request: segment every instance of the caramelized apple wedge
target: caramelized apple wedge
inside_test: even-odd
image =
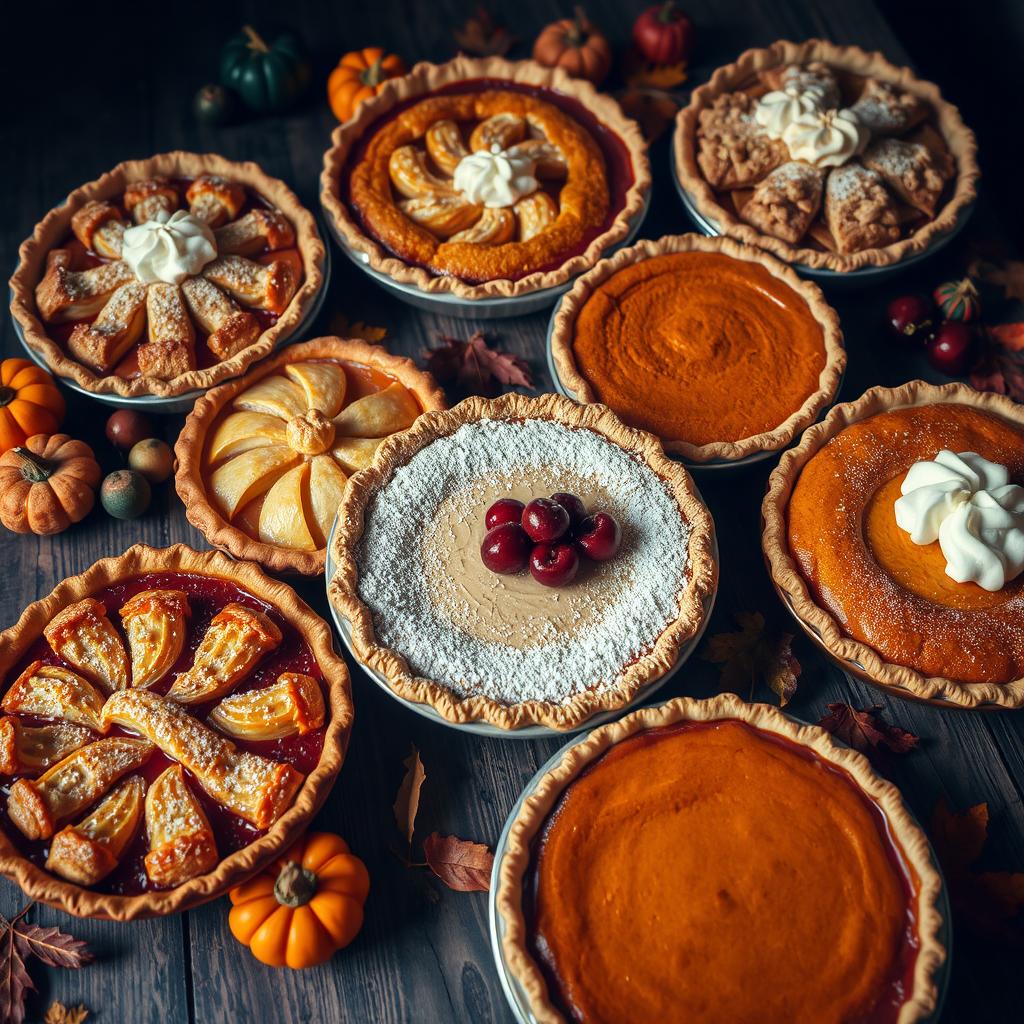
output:
[[[366,438],[353,437],[349,438],[337,438],[331,449],[331,454],[342,467],[351,474],[365,468],[371,464],[378,448],[383,442],[384,438]]]
[[[398,381],[382,390],[368,395],[353,402],[345,408],[333,419],[336,437],[381,438],[409,428],[421,412],[413,394]]]
[[[510,113],[500,113],[490,117],[479,123],[470,135],[470,149],[474,152],[491,150],[494,145],[503,151],[525,139],[528,128],[527,120],[517,115]]]
[[[221,421],[214,432],[207,449],[207,462],[213,463],[258,447],[267,447],[286,444],[286,425],[280,418],[263,413],[243,411],[230,414]]]
[[[89,682],[71,670],[59,665],[47,665],[40,661],[36,661],[28,666],[6,693],[0,706],[7,713],[63,720],[99,732],[103,732],[101,719],[104,696]]]
[[[137,832],[141,820],[146,786],[142,776],[132,775],[119,784],[89,815],[76,825],[65,827],[53,837],[46,865],[48,870],[78,885],[94,885],[110,874],[118,864],[124,851]]]
[[[108,618],[105,604],[92,598],[86,598],[62,610],[44,629],[44,634],[52,649],[68,664],[108,693],[129,686],[129,663],[122,641]]]
[[[315,679],[306,674],[287,672],[280,675],[275,683],[265,688],[227,697],[208,714],[207,722],[228,735],[245,740],[272,740],[294,735],[302,735],[323,725],[325,717],[325,707],[321,687]]]
[[[347,388],[347,380],[344,369],[336,364],[307,362],[287,365],[283,369],[291,381],[299,385],[303,391],[307,410],[317,409],[330,419],[339,412],[343,404]]]
[[[309,501],[311,520],[309,525],[315,548],[325,548],[335,518],[345,492],[348,478],[331,456],[317,455],[310,464]]]
[[[427,151],[435,164],[447,175],[452,176],[460,161],[469,154],[463,142],[457,122],[449,119],[433,122],[426,132],[424,138]]]
[[[260,511],[258,536],[262,542],[294,549],[311,551],[317,548],[303,512],[303,494],[306,489],[309,476],[309,463],[301,462],[278,479],[267,493]]]
[[[279,374],[275,374],[263,379],[244,391],[233,402],[233,408],[275,416],[286,421],[307,411],[304,392],[299,384]]]
[[[214,616],[196,652],[192,667],[177,677],[167,694],[167,698],[185,705],[217,699],[225,695],[243,678],[263,655],[280,644],[282,637],[280,630],[267,615],[232,601]]]
[[[198,800],[189,788],[181,764],[175,764],[166,769],[151,785],[145,799],[145,820],[150,849],[144,859],[146,874],[154,885],[165,887],[175,886],[209,871],[216,865],[218,857],[215,839],[208,820]]]
[[[261,493],[266,491],[276,480],[299,461],[300,456],[288,446],[279,446],[254,448],[244,452],[221,465],[210,475],[210,489],[219,511],[229,520],[246,504]]]
[[[132,686],[145,688],[158,682],[176,663],[184,646],[187,620],[191,613],[187,595],[181,590],[150,590],[137,593],[121,607],[120,614],[129,642],[132,666]]]
[[[15,716],[0,717],[0,775],[33,775],[45,770],[92,740],[95,736],[89,728],[67,722],[57,722],[40,726],[27,726]]]

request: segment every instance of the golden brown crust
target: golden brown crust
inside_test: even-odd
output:
[[[352,477],[337,517],[332,555],[337,568],[328,585],[328,596],[335,610],[351,624],[353,648],[361,664],[384,677],[394,692],[407,701],[429,704],[447,721],[460,724],[481,720],[508,730],[536,724],[559,730],[573,729],[595,713],[624,708],[643,686],[670,670],[682,648],[699,630],[717,585],[718,569],[715,553],[714,525],[686,470],[666,456],[655,436],[626,426],[604,405],[579,405],[561,396],[547,395],[534,399],[510,392],[495,400],[468,398],[450,411],[425,414],[407,431],[389,438],[378,448],[371,466]],[[438,682],[414,676],[400,653],[377,644],[371,611],[359,596],[357,569],[353,552],[363,532],[365,511],[373,497],[399,467],[436,438],[452,434],[464,424],[485,418],[504,420],[540,418],[595,432],[639,458],[666,483],[691,529],[689,544],[689,578],[676,619],[667,626],[651,651],[628,666],[617,684],[600,692],[586,691],[561,704],[534,700],[507,705],[482,695],[461,699]]]
[[[24,241],[19,250],[19,262],[10,281],[12,315],[21,326],[27,345],[45,359],[51,371],[94,393],[134,397],[144,395],[170,397],[197,389],[206,389],[239,374],[272,351],[295,330],[312,305],[323,284],[326,252],[314,219],[287,185],[263,172],[255,163],[230,161],[218,155],[173,151],[142,160],[123,162],[99,178],[76,189],[37,224],[32,236]],[[33,292],[42,277],[48,253],[59,246],[69,234],[72,216],[89,201],[110,199],[122,195],[129,183],[165,175],[169,177],[197,177],[204,173],[221,175],[251,188],[280,210],[295,227],[297,245],[303,259],[304,275],[302,283],[275,324],[260,334],[254,343],[209,368],[189,370],[170,380],[142,378],[126,379],[113,374],[100,375],[70,357],[62,346],[53,341],[39,318]]]
[[[941,677],[927,677],[914,669],[886,661],[872,647],[847,635],[836,618],[813,599],[806,581],[790,553],[787,531],[787,505],[800,472],[817,451],[849,425],[890,409],[938,403],[956,403],[981,409],[1024,428],[1024,408],[1007,397],[977,391],[959,382],[938,386],[914,380],[896,389],[874,387],[856,401],[836,406],[823,421],[806,430],[799,444],[785,453],[771,476],[762,507],[762,547],[776,587],[808,634],[817,641],[851,674],[904,695],[974,708],[988,705],[1014,709],[1024,706],[1024,678],[1006,684],[964,683]]]
[[[187,418],[175,446],[178,468],[175,478],[175,489],[185,505],[187,518],[212,545],[227,551],[235,557],[254,560],[277,572],[287,571],[310,575],[323,573],[326,559],[326,547],[315,551],[302,551],[260,541],[227,522],[207,498],[203,467],[207,431],[227,404],[254,384],[288,364],[314,359],[332,359],[368,365],[396,379],[414,394],[426,412],[447,409],[444,394],[430,374],[418,368],[412,360],[389,353],[385,348],[357,339],[321,337],[289,347],[276,356],[261,363],[243,377],[223,385],[200,398]]]
[[[701,214],[715,222],[724,235],[767,249],[784,261],[842,273],[870,266],[887,266],[921,252],[954,228],[960,216],[975,199],[979,172],[974,134],[964,125],[958,109],[943,98],[936,84],[918,79],[909,68],[894,65],[878,52],[868,52],[856,46],[840,47],[816,38],[797,44],[783,39],[766,48],[746,50],[737,60],[716,70],[708,82],[692,92],[690,103],[677,116],[672,146],[677,177]],[[909,237],[883,247],[845,254],[790,245],[781,239],[762,233],[739,218],[734,211],[721,205],[697,164],[696,132],[701,111],[709,107],[718,96],[742,86],[761,71],[782,65],[801,64],[816,60],[858,74],[877,78],[928,102],[935,112],[938,126],[957,166],[957,180],[954,192],[937,216]]]
[[[584,305],[598,287],[625,267],[662,254],[693,251],[718,252],[736,259],[758,264],[787,285],[806,302],[814,318],[822,327],[826,361],[819,377],[819,388],[776,429],[733,442],[719,442],[697,445],[684,441],[664,441],[665,450],[694,463],[705,463],[714,459],[737,460],[762,451],[773,451],[785,447],[833,401],[838,391],[846,365],[846,355],[838,317],[817,286],[798,277],[793,270],[769,254],[726,238],[708,238],[694,234],[665,236],[656,241],[644,240],[617,252],[580,277],[562,299],[554,315],[551,337],[552,358],[562,385],[580,402],[595,403],[599,401],[596,391],[577,365],[573,349],[575,323]]]
[[[313,653],[329,692],[330,716],[318,765],[307,777],[293,804],[267,833],[248,846],[224,858],[213,871],[172,889],[129,896],[98,893],[60,880],[20,855],[8,838],[0,832],[0,873],[20,886],[28,898],[47,903],[76,916],[126,920],[165,915],[193,907],[217,897],[262,869],[297,839],[325,801],[344,760],[354,715],[349,675],[343,660],[334,653],[331,629],[286,584],[271,579],[254,563],[234,561],[216,551],[197,552],[184,545],[161,549],[138,544],[118,557],[100,560],[82,574],[62,581],[49,595],[27,607],[16,624],[0,634],[0,678],[16,665],[58,610],[119,581],[150,572],[178,571],[226,578],[274,608],[300,632]]]
[[[498,57],[476,59],[460,56],[444,64],[418,63],[408,75],[387,81],[376,96],[360,105],[353,118],[334,129],[331,147],[325,152],[321,177],[321,200],[325,212],[350,248],[362,254],[368,266],[399,282],[432,294],[447,293],[466,299],[521,295],[566,283],[571,277],[591,267],[606,249],[622,241],[629,232],[631,220],[642,210],[651,181],[646,144],[638,126],[624,115],[614,98],[597,92],[589,82],[569,77],[562,69],[544,67],[532,61],[510,62]],[[341,181],[349,153],[372,123],[403,101],[432,92],[450,83],[474,79],[495,79],[551,88],[577,99],[621,140],[630,154],[634,179],[626,194],[624,204],[610,227],[591,241],[583,253],[570,258],[554,270],[531,273],[517,280],[497,279],[473,285],[452,276],[440,276],[391,256],[378,242],[366,234],[352,216],[340,192]]]
[[[915,911],[920,945],[915,963],[912,987],[898,1017],[899,1024],[922,1020],[934,1012],[938,999],[936,973],[948,956],[939,936],[943,921],[938,907],[943,881],[933,862],[928,840],[905,806],[898,789],[875,773],[865,755],[839,745],[818,726],[800,725],[769,705],[747,703],[727,692],[708,700],[678,698],[662,705],[635,711],[617,722],[600,727],[564,752],[558,764],[542,778],[513,820],[498,871],[495,907],[505,929],[501,941],[508,972],[526,994],[532,1018],[540,1024],[554,1024],[565,1019],[551,1002],[543,976],[528,950],[529,930],[522,904],[523,883],[530,866],[532,841],[566,786],[614,744],[642,731],[685,721],[741,720],[812,750],[817,756],[846,770],[866,795],[883,810],[893,836],[919,880]]]

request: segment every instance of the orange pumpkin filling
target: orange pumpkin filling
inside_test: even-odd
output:
[[[569,1019],[580,1022],[785,1020],[792,1022],[896,1021],[917,956],[911,905],[917,882],[890,837],[881,811],[848,774],[807,749],[739,721],[727,720],[656,728],[619,743],[570,784],[546,823],[534,853],[532,906],[533,954],[544,967],[550,995]]]
[[[1024,437],[1010,424],[969,406],[946,404],[891,410],[849,426],[812,457],[802,471],[788,505],[789,547],[817,602],[834,614],[847,634],[873,647],[886,659],[923,673],[969,683],[1007,683],[1024,676],[1024,576],[1018,577],[993,594],[970,582],[958,584],[945,573],[946,560],[937,542],[918,546],[896,523],[893,506],[907,471],[917,461],[933,459],[940,450],[971,451],[1008,467],[1013,482],[1024,483]]]
[[[817,390],[826,359],[822,329],[801,297],[761,266],[717,253],[683,252],[656,256],[626,267],[597,287],[577,316],[573,345],[578,371],[592,383],[598,398],[631,425],[653,432],[665,441],[682,441],[697,445],[745,439],[781,426]]]

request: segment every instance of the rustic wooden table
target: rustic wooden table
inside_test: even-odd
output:
[[[357,715],[348,761],[317,825],[340,832],[369,866],[373,882],[363,932],[351,947],[322,967],[300,973],[264,968],[229,935],[226,900],[168,919],[130,924],[75,920],[43,907],[33,911],[35,921],[57,924],[89,942],[99,960],[82,972],[31,968],[40,991],[29,1000],[30,1019],[39,1019],[52,1000],[88,1005],[99,1020],[143,1022],[284,1021],[510,1021],[489,947],[486,896],[448,892],[419,870],[407,870],[390,851],[398,837],[391,808],[411,743],[420,749],[426,769],[420,836],[434,829],[493,844],[521,788],[560,741],[501,741],[470,736],[425,721],[388,698],[352,665]],[[319,61],[314,86],[303,105],[287,117],[259,119],[220,129],[197,126],[189,109],[193,90],[215,76],[220,41],[236,28],[234,12],[209,6],[142,46],[120,46],[113,79],[99,65],[82,74],[81,59],[100,45],[88,4],[63,17],[56,63],[35,72],[40,89],[19,90],[9,109],[17,145],[0,146],[2,258],[13,266],[18,244],[41,214],[73,188],[123,159],[181,147],[252,160],[290,183],[314,210],[321,156],[334,122],[321,96],[325,72],[344,49],[380,41],[411,59],[446,59],[455,49],[449,32],[471,12],[469,0],[411,4],[391,0],[349,5],[290,0],[283,14],[312,44]],[[795,649],[804,667],[792,713],[816,722],[830,701],[885,705],[885,717],[923,737],[919,750],[892,762],[891,773],[919,818],[926,822],[939,795],[958,808],[987,800],[992,816],[986,866],[1024,866],[1024,717],[949,711],[892,699],[841,675],[798,638]],[[899,63],[909,56],[871,0],[841,4],[818,0],[686,0],[701,32],[690,85],[748,46],[815,35],[883,50]],[[0,618],[5,626],[61,579],[140,540],[158,546],[181,541],[204,548],[171,486],[163,486],[143,519],[122,524],[95,510],[83,524],[54,539],[0,535]],[[734,611],[761,610],[775,628],[790,628],[761,563],[758,511],[770,465],[742,473],[699,480],[718,526],[722,557],[721,588],[711,631],[731,629]],[[388,327],[388,347],[415,356],[441,332],[467,337],[476,324],[422,313],[389,299],[336,252],[330,296],[311,335],[326,333],[334,313]],[[960,929],[944,1021],[1019,1020],[1019,965],[1011,950],[981,941]],[[938,380],[920,358],[893,348],[880,329],[880,312],[901,284],[835,297],[851,355],[842,397],[853,398],[873,383],[896,384],[919,375]],[[691,229],[670,182],[667,141],[653,146],[654,194],[642,234],[652,237]],[[480,326],[530,362],[540,392],[551,388],[543,353],[547,313]],[[71,399],[66,429],[92,442],[108,472],[120,461],[103,438],[104,406]],[[590,0],[590,14],[622,45],[642,1]],[[501,4],[515,33],[529,38],[563,6],[548,0]],[[695,657],[658,697],[717,692],[717,668]],[[16,887],[0,882],[0,912],[10,916],[24,904]],[[297,588],[326,617],[322,579]],[[957,262],[953,253],[915,279],[932,284]],[[20,352],[9,320],[1,326],[4,356]],[[182,418],[161,419],[159,432],[173,444]],[[990,216],[983,203],[969,231],[979,236]]]

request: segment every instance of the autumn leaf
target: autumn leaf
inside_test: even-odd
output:
[[[35,925],[23,924],[17,927],[16,932],[19,941],[24,943],[30,953],[49,966],[70,969],[78,969],[93,959],[85,941],[76,939],[72,936],[62,932],[55,926],[46,928]]]
[[[978,390],[1007,395],[1019,402],[1024,402],[1024,323],[1011,323],[986,327],[976,360],[969,376],[970,385]]]
[[[5,1024],[23,1024],[25,1012],[24,1002],[27,992],[36,989],[27,971],[24,961],[24,951],[16,940],[15,925],[21,916],[27,912],[27,908],[12,922],[0,915],[0,989],[0,1020]]]
[[[375,344],[382,342],[387,335],[387,328],[378,326],[369,325],[362,321],[350,322],[347,316],[343,313],[338,313],[330,320],[329,331],[332,335],[343,338],[357,338]]]
[[[409,757],[405,759],[406,772],[397,794],[393,809],[396,822],[406,841],[406,859],[409,861],[415,828],[415,823],[420,801],[420,793],[426,777],[425,769],[416,746],[412,746]]]
[[[473,15],[460,27],[452,32],[459,50],[472,56],[505,56],[518,39],[496,20],[491,12],[480,4]]]
[[[427,865],[434,874],[452,890],[464,892],[489,890],[494,856],[485,845],[464,840],[455,836],[442,836],[434,831],[424,841],[424,853]]]
[[[839,702],[827,704],[827,713],[817,724],[854,749],[869,755],[878,748],[900,754],[908,752],[919,745],[919,737],[908,731],[884,721],[879,713],[884,709],[883,704],[857,710],[847,703]]]
[[[74,1007],[68,1007],[56,1000],[48,1009],[44,1018],[44,1024],[83,1024],[89,1014],[89,1010],[81,1004]]]
[[[1005,259],[997,259],[993,260],[980,257],[973,260],[968,267],[968,275],[975,279],[1002,289],[1005,298],[1024,301],[1024,261]]]
[[[763,680],[779,698],[780,707],[786,705],[796,692],[801,666],[792,652],[792,634],[783,633],[775,639],[766,634],[764,616],[760,613],[735,613],[736,622],[741,626],[740,631],[719,633],[710,637],[702,654],[703,659],[721,665],[721,684],[726,691],[739,692],[750,689],[751,699],[758,680]]]
[[[635,48],[631,47],[624,57],[622,70],[624,81],[628,87],[664,90],[670,90],[683,84],[687,79],[687,64],[683,62],[673,64],[659,65],[648,62]]]
[[[618,94],[619,103],[625,113],[638,122],[645,138],[649,143],[653,142],[663,134],[673,122],[679,106],[675,100],[667,93],[655,90],[631,88]]]
[[[527,363],[517,355],[490,347],[482,333],[478,331],[467,341],[441,335],[439,347],[423,351],[424,365],[443,386],[454,386],[467,394],[490,396],[496,394],[499,386],[533,388],[534,384]]]
[[[994,342],[1011,352],[1024,352],[1024,322],[1013,322],[986,327],[986,334]]]

